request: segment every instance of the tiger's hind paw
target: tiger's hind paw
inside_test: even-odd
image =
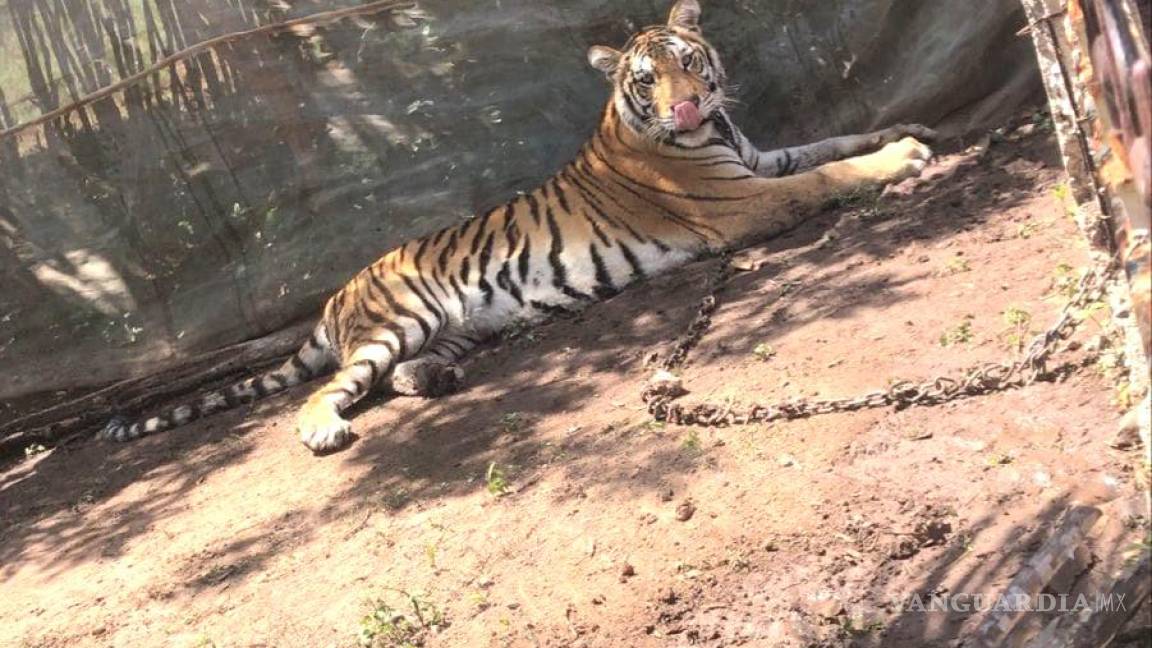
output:
[[[392,374],[391,385],[393,390],[400,394],[408,396],[421,396],[427,398],[434,398],[458,392],[464,379],[464,372],[458,365],[436,362],[415,360],[398,365]]]
[[[315,453],[320,454],[333,452],[350,445],[354,437],[351,424],[334,412],[328,413],[303,413],[297,426],[301,442]]]

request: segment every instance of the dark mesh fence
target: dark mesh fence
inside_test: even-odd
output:
[[[371,3],[357,16],[277,27],[292,19],[357,6],[355,2],[280,0],[0,0],[0,293],[0,398],[59,388],[92,385],[169,366],[191,355],[262,335],[314,314],[327,294],[388,247],[529,189],[570,157],[597,120],[608,86],[584,61],[591,44],[619,45],[638,27],[662,20],[668,3],[633,0],[431,0],[415,3]],[[1013,0],[751,0],[705,2],[704,31],[724,54],[730,75],[741,87],[735,118],[765,148],[913,120],[940,126],[955,134],[986,126],[1038,95],[1040,85],[1021,13]],[[219,36],[215,44],[146,75],[158,61]],[[134,75],[142,77],[93,102],[82,98]],[[30,127],[27,123],[56,111],[62,114]]]

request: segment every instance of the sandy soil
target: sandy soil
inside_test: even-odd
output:
[[[650,424],[638,397],[646,365],[689,322],[714,261],[704,261],[565,320],[508,339],[470,363],[467,391],[434,401],[377,398],[356,413],[357,444],[331,457],[315,458],[293,437],[292,417],[307,388],[128,446],[75,443],[5,466],[0,474],[0,644],[16,646],[348,646],[366,629],[384,646],[388,623],[401,639],[430,646],[952,646],[973,630],[980,614],[907,612],[900,602],[910,595],[937,592],[997,595],[1072,502],[1097,503],[1107,514],[1093,531],[1096,575],[1115,568],[1148,525],[1138,456],[1108,448],[1119,418],[1100,325],[1087,323],[1071,360],[1089,365],[1065,380],[931,408],[874,411],[720,430]],[[1060,305],[1061,266],[1085,266],[1088,255],[1059,199],[1060,166],[1052,140],[1043,135],[941,158],[921,179],[823,214],[793,234],[744,253],[760,268],[738,274],[723,291],[721,312],[683,373],[693,398],[749,400],[856,395],[904,378],[922,379],[1011,353],[1007,309],[1027,311],[1033,332],[1047,325]],[[412,599],[433,628],[420,628]],[[375,609],[380,625],[361,621]]]

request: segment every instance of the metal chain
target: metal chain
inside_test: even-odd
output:
[[[853,398],[831,399],[812,399],[800,398],[768,404],[754,404],[740,408],[731,405],[703,402],[688,406],[674,401],[686,393],[679,378],[670,372],[682,366],[709,328],[719,304],[718,293],[734,272],[730,255],[724,255],[709,283],[709,292],[701,301],[695,318],[677,341],[671,353],[660,363],[661,369],[644,387],[642,398],[653,419],[679,425],[718,427],[804,418],[825,414],[893,406],[899,409],[917,405],[937,405],[958,399],[1023,387],[1050,376],[1046,365],[1060,342],[1069,338],[1081,321],[1074,314],[1102,298],[1108,282],[1120,266],[1115,256],[1082,273],[1075,291],[1052,326],[1031,340],[1027,352],[1019,360],[973,366],[954,376],[946,375],[922,382],[899,381],[886,390],[875,391]]]
[[[671,352],[660,364],[663,370],[670,371],[684,364],[689,354],[711,326],[711,317],[719,306],[718,293],[734,274],[731,253],[726,253],[721,256],[716,270],[710,277],[707,284],[707,294],[699,304],[697,314],[685,331],[678,339]]]

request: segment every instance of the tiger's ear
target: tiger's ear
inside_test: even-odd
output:
[[[588,61],[592,67],[604,73],[607,77],[611,77],[616,71],[621,59],[622,53],[612,48],[604,46],[594,46],[589,49],[588,56]]]
[[[692,31],[699,32],[699,21],[701,14],[701,9],[698,0],[678,0],[671,10],[669,16],[668,25]]]

